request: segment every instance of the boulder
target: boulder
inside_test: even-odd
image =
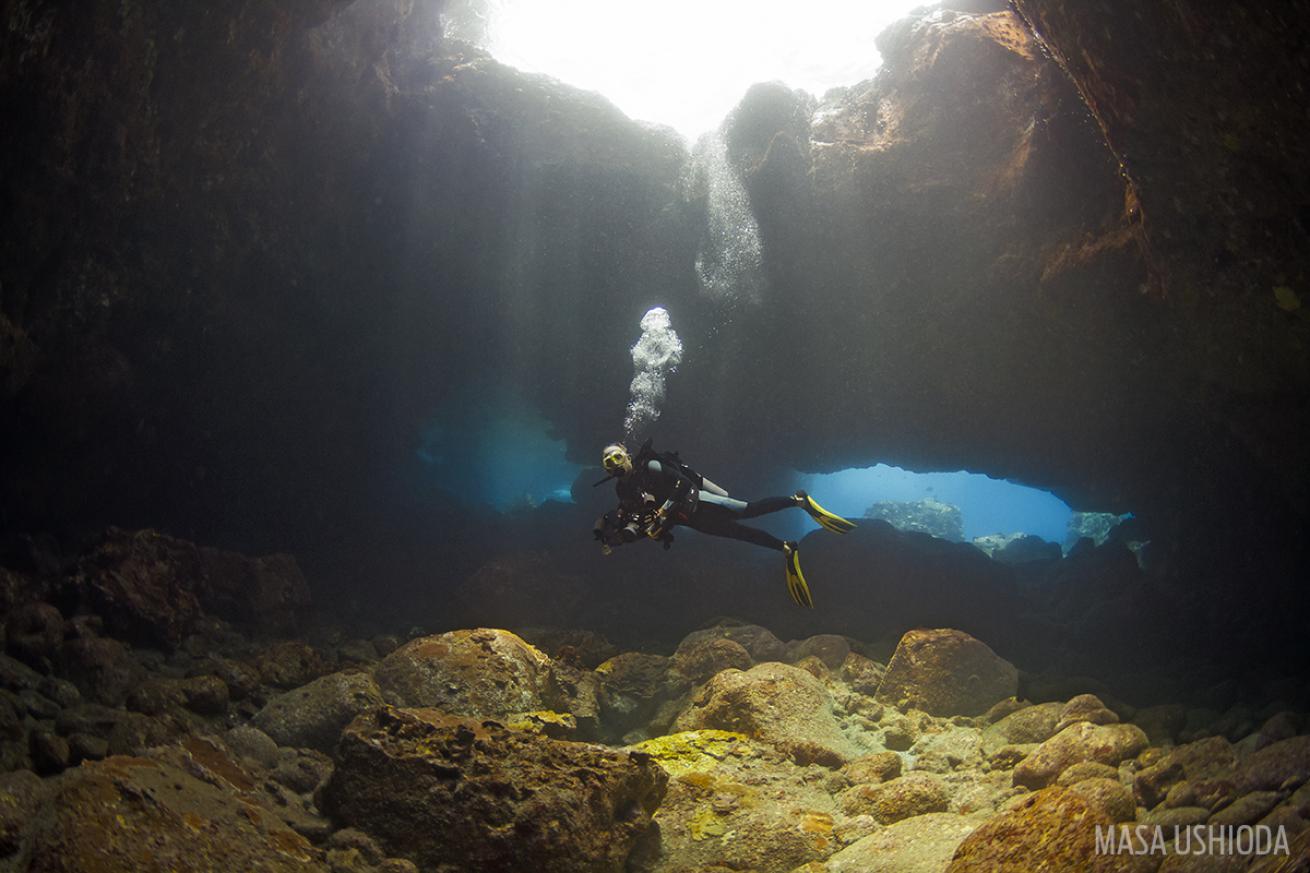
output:
[[[1116,822],[1126,822],[1134,820],[1136,813],[1136,807],[1132,791],[1116,779],[1098,776],[1078,780],[1069,786],[1071,791],[1084,799],[1094,808],[1100,811]]]
[[[951,725],[942,730],[923,734],[910,749],[915,761],[914,769],[942,773],[958,770],[972,770],[981,769],[984,757],[979,731],[973,728]]]
[[[752,659],[742,644],[727,638],[702,636],[685,640],[674,653],[671,666],[691,683],[703,682],[725,669],[732,668],[745,671],[752,666]]]
[[[745,671],[730,669],[718,674],[697,691],[675,721],[675,731],[714,729],[737,732],[770,745],[799,763],[821,763],[836,768],[857,755],[857,751],[841,733],[833,713],[833,701],[821,682],[804,670],[778,663],[764,663]]]
[[[830,790],[841,778],[835,774],[815,780],[815,770],[777,761],[771,750],[739,734],[722,731],[694,731],[644,741],[634,748],[649,753],[671,775],[668,792],[657,813],[650,840],[644,840],[630,862],[633,873],[673,873],[686,870],[790,871],[793,867],[827,857],[838,843],[857,836],[843,837],[837,832],[862,835],[877,824],[869,817],[851,821],[835,815]]]
[[[12,611],[5,622],[4,631],[4,644],[7,652],[24,663],[47,671],[57,648],[64,638],[64,620],[58,609],[47,603],[36,601],[22,605]]]
[[[166,536],[152,530],[129,531],[109,527],[100,543],[80,561],[70,582],[84,607],[103,618],[107,633],[136,644],[172,650],[178,646],[203,612],[195,591],[203,571],[198,548],[193,544]]]
[[[1178,747],[1169,751],[1137,772],[1134,778],[1134,792],[1141,805],[1151,809],[1165,798],[1172,786],[1184,780],[1190,782],[1192,800],[1197,800],[1198,788],[1205,789],[1228,780],[1237,762],[1236,753],[1231,743],[1223,737],[1208,737]]]
[[[820,869],[826,873],[938,873],[946,867],[960,843],[978,827],[978,821],[954,813],[934,812],[903,819],[858,840],[830,857]]]
[[[181,680],[180,685],[186,708],[200,715],[217,716],[225,714],[231,698],[227,684],[217,676],[209,675],[200,675]]]
[[[1132,856],[1098,853],[1096,849],[1097,828],[1104,830],[1115,826],[1111,818],[1071,790],[1053,786],[1021,799],[1013,808],[986,821],[962,841],[946,871],[950,873],[1018,873],[1035,870],[1076,871],[1083,873],[1127,873],[1138,868]]]
[[[129,757],[112,757],[100,762],[86,762],[48,785],[25,829],[23,853],[31,862],[30,869],[50,873],[78,873],[82,871],[175,870],[201,871],[256,870],[271,873],[325,869],[320,851],[263,805],[252,784],[229,770],[245,791],[210,770],[201,762],[191,757],[186,767],[160,760]]]
[[[252,724],[279,745],[311,748],[330,753],[334,748],[343,728],[360,714],[381,705],[383,700],[377,685],[367,673],[335,673],[321,677],[306,685],[273,698],[256,714]]]
[[[277,743],[265,733],[249,725],[240,725],[228,731],[223,737],[228,748],[237,755],[250,760],[265,768],[276,767],[279,749]]]
[[[1119,722],[1119,717],[1104,704],[1098,696],[1089,693],[1077,695],[1065,704],[1060,713],[1059,720],[1055,728],[1055,734],[1072,724],[1085,721],[1093,724],[1102,725],[1115,723]]]
[[[66,587],[84,608],[104,618],[106,632],[138,644],[174,649],[195,629],[198,621],[207,613],[266,633],[291,633],[310,602],[309,588],[294,558],[287,555],[252,558],[212,548],[206,548],[150,530],[128,531],[109,527],[101,541],[80,560]]]
[[[1041,745],[1014,768],[1013,784],[1036,790],[1051,784],[1070,766],[1086,761],[1093,761],[1115,767],[1120,761],[1135,756],[1148,746],[1144,732],[1134,725],[1119,724],[1102,726],[1079,722],[1065,729]]]
[[[838,675],[854,692],[871,696],[875,695],[885,673],[885,666],[859,653],[851,652],[844,659],[839,669]]]
[[[69,640],[59,649],[58,668],[63,677],[71,681],[87,699],[110,706],[121,706],[130,693],[145,676],[145,670],[126,646],[114,639],[92,637]]]
[[[911,630],[901,638],[875,696],[881,702],[900,707],[919,709],[937,716],[964,715],[981,715],[999,700],[1014,695],[1018,686],[1018,673],[1014,666],[998,656],[982,642],[961,631],[950,629]]]
[[[619,653],[619,649],[604,636],[593,630],[535,627],[513,628],[521,638],[544,652],[555,661],[588,669],[593,669],[603,662]],[[384,652],[376,639],[372,642],[383,658],[398,646],[392,645]]]
[[[1068,787],[1087,779],[1103,779],[1118,780],[1118,768],[1095,761],[1085,761],[1073,765],[1065,769],[1056,780],[1056,784],[1062,787]]]
[[[332,761],[325,754],[309,748],[295,749],[283,748],[277,752],[277,761],[270,774],[271,779],[287,787],[292,791],[302,795],[314,793],[334,771]]]
[[[891,750],[867,755],[852,761],[843,768],[843,772],[852,784],[864,784],[885,782],[900,775],[902,768],[901,756]]]
[[[515,713],[552,708],[555,690],[550,661],[543,653],[508,631],[492,629],[459,630],[413,640],[391,653],[377,665],[374,676],[385,699],[394,705],[435,708],[453,714],[496,718]]]
[[[284,553],[254,558],[213,548],[200,548],[203,573],[198,581],[196,592],[203,609],[228,621],[268,634],[293,634],[298,630],[301,618],[311,603],[311,593],[307,582],[295,558]]]
[[[603,734],[615,738],[620,738],[635,730],[644,730],[667,703],[682,694],[687,680],[679,674],[672,674],[672,660],[664,656],[630,651],[610,658],[598,666],[594,672],[597,678],[596,695]]]
[[[261,681],[278,688],[288,689],[300,687],[328,671],[327,664],[315,648],[300,640],[288,640],[273,645],[261,652],[254,667]]]
[[[990,754],[1004,746],[1025,745],[1029,743],[1043,743],[1056,736],[1056,727],[1065,704],[1055,703],[1044,703],[1018,709],[982,730],[982,747]]]
[[[786,656],[786,645],[770,631],[758,625],[729,623],[725,622],[717,625],[692,632],[681,641],[679,648],[700,639],[713,638],[729,639],[742,645],[756,663],[783,660]]]
[[[1239,797],[1231,803],[1211,815],[1208,823],[1215,827],[1237,827],[1256,823],[1268,813],[1279,803],[1283,796],[1279,791],[1252,791]]]
[[[1310,735],[1302,735],[1275,742],[1251,754],[1239,767],[1236,776],[1236,785],[1240,793],[1256,791],[1277,790],[1286,787],[1295,788],[1310,779]]]
[[[647,829],[665,791],[668,777],[648,756],[508,730],[496,724],[423,710],[383,707],[357,718],[344,732],[337,750],[337,768],[322,790],[323,805],[338,822],[369,833],[387,853],[411,859],[422,869],[581,871],[622,871],[637,838]]]
[[[836,671],[841,668],[846,658],[851,654],[850,643],[845,637],[835,634],[819,634],[787,645],[787,657],[793,665],[808,657],[817,657],[829,670]]]
[[[1132,722],[1143,728],[1152,744],[1157,745],[1176,742],[1185,724],[1187,709],[1180,704],[1163,704],[1141,708],[1132,716]]]
[[[37,689],[43,681],[43,676],[24,663],[8,655],[0,654],[0,688],[16,692],[27,689]]]
[[[873,816],[879,823],[888,824],[927,813],[947,811],[949,800],[945,785],[939,777],[920,771],[913,771],[883,783],[856,785],[842,794],[840,800],[843,811],[850,816],[866,814]]]
[[[1047,541],[1035,535],[1018,534],[1008,538],[990,553],[993,560],[1012,565],[1044,561],[1059,561],[1064,554],[1059,544]]]

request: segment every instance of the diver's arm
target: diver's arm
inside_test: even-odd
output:
[[[655,511],[654,518],[647,535],[654,539],[659,539],[667,533],[668,528],[672,526],[672,515],[684,506],[689,495],[694,493],[696,484],[679,470],[674,470],[661,466],[658,461],[650,461],[652,472],[662,472],[667,478],[673,481],[670,497]]]

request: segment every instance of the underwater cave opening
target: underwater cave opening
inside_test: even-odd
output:
[[[661,14],[653,15],[647,6],[592,0],[562,0],[549,4],[531,0],[453,0],[444,11],[443,22],[446,34],[482,46],[497,59],[522,71],[546,74],[574,86],[601,93],[632,118],[671,126],[690,142],[716,127],[752,84],[778,80],[819,97],[833,87],[855,84],[872,77],[883,63],[874,39],[888,26],[922,4],[913,0],[812,0],[802,12],[768,12],[750,0],[720,0],[714,3],[674,0],[660,5]]]
[[[571,487],[582,467],[566,460],[566,442],[553,437],[550,424],[541,412],[514,392],[470,390],[435,415],[422,433],[414,456],[419,463],[415,484],[421,490],[435,488],[464,504],[486,506],[500,512],[530,510],[550,501],[572,503]]]
[[[829,510],[852,519],[880,518],[903,530],[921,531],[952,541],[973,542],[988,552],[1019,534],[1038,537],[1067,551],[1083,535],[1101,543],[1117,523],[1131,516],[1094,512],[1077,512],[1052,492],[969,471],[919,472],[885,464],[864,468],[852,468],[831,473],[795,475],[794,485],[811,493]],[[814,525],[791,516],[760,520],[776,535],[794,537],[809,531]]]

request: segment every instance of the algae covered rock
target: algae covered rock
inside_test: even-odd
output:
[[[678,777],[691,773],[705,772],[714,768],[730,756],[745,757],[755,754],[745,734],[716,730],[696,730],[681,732],[651,739],[634,745],[632,749],[649,756],[671,776]]]
[[[1134,757],[1148,746],[1144,731],[1133,724],[1094,725],[1087,722],[1079,722],[1068,727],[1045,742],[1015,767],[1013,781],[1015,785],[1036,789],[1050,785],[1070,766],[1087,761],[1093,761],[1111,766],[1117,765],[1120,761]]]
[[[1045,789],[1021,800],[1013,808],[986,821],[962,841],[946,871],[950,873],[1027,873],[1034,870],[1075,871],[1082,873],[1125,873],[1139,868],[1132,856],[1098,853],[1096,849],[1097,828],[1104,830],[1115,827],[1111,818],[1071,790],[1054,787]]]
[[[184,870],[193,871],[291,871],[326,870],[320,851],[288,826],[249,789],[255,788],[237,771],[228,771],[228,779],[209,769],[203,761],[189,759],[186,766],[163,760],[114,756],[100,762],[87,762],[48,785],[20,841],[30,869],[49,873],[82,873],[88,871]]]
[[[820,681],[804,670],[778,663],[765,663],[744,671],[730,669],[719,673],[698,690],[673,724],[678,731],[709,729],[739,732],[776,748],[799,763],[819,762],[835,768],[856,755],[856,750],[842,734],[833,713],[832,699]]]
[[[921,629],[907,632],[900,641],[878,689],[876,699],[889,705],[919,709],[937,716],[964,715],[981,715],[999,700],[1014,695],[1018,686],[1018,673],[1014,666],[998,656],[984,643],[961,631],[950,629]]]
[[[633,854],[629,867],[631,873],[681,873],[685,871],[751,870],[761,873],[787,873],[795,867],[827,857],[845,840],[838,833],[839,822],[846,829],[852,825],[835,810],[826,780],[814,778],[817,770],[780,760],[740,734],[708,730],[674,734],[642,743],[635,747],[649,752],[672,774],[667,793],[654,818],[657,825]]]
[[[493,629],[460,630],[413,640],[389,654],[376,668],[374,676],[385,699],[396,706],[431,707],[453,714],[501,717],[511,714],[551,708],[554,686],[550,660],[542,653],[509,631]]]
[[[322,804],[338,822],[367,832],[389,853],[413,860],[422,869],[580,871],[622,871],[637,838],[647,829],[665,791],[668,776],[649,756],[581,743],[556,741],[533,733],[513,731],[490,722],[461,718],[430,710],[411,710],[383,707],[357,718],[344,732],[338,747],[336,770],[322,790]]]
[[[367,673],[335,673],[321,677],[306,685],[273,698],[254,716],[253,725],[281,746],[306,747],[330,753],[334,748],[341,731],[354,717],[383,703],[381,693],[372,678]]]

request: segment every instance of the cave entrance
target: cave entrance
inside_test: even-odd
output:
[[[502,512],[533,509],[549,501],[572,503],[571,486],[583,468],[566,460],[566,442],[553,437],[550,424],[540,411],[512,392],[495,394],[470,390],[471,396],[449,405],[450,412],[439,412],[423,431],[415,454],[425,483],[449,493],[464,503],[487,506]]]
[[[777,80],[820,97],[830,88],[854,84],[872,77],[883,63],[874,41],[880,32],[921,4],[915,0],[814,0],[789,14],[765,13],[754,0],[667,0],[654,15],[650,6],[601,0],[561,0],[552,4],[535,0],[451,0],[442,19],[447,35],[483,46],[499,61],[526,72],[544,73],[576,87],[601,93],[632,118],[671,126],[690,142],[716,127],[752,84]]]
[[[1021,533],[1055,544],[1066,552],[1082,535],[1103,543],[1114,526],[1127,517],[1106,513],[1076,512],[1054,493],[968,471],[940,472],[918,472],[884,464],[871,467],[850,469],[824,474],[796,474],[795,485],[815,495],[829,510],[853,519],[881,518],[901,529],[922,531],[947,540],[973,543],[990,555]],[[803,526],[778,532],[794,535],[813,526]]]

